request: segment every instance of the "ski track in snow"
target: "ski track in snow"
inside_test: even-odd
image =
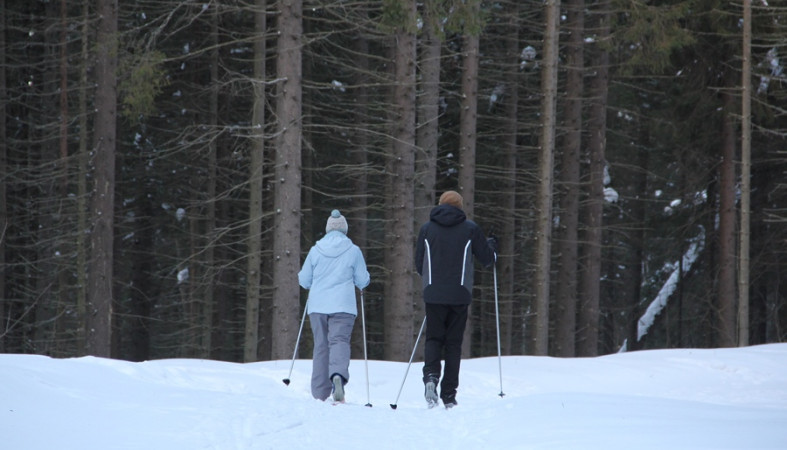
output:
[[[187,450],[318,449],[331,448],[375,450],[417,448],[464,449],[683,449],[699,450],[738,449],[787,449],[787,343],[736,349],[689,349],[644,351],[589,358],[560,358],[520,356],[463,359],[457,408],[427,408],[423,397],[422,364],[413,362],[394,411],[392,407],[407,369],[406,362],[369,361],[369,399],[367,395],[364,361],[352,360],[346,405],[314,400],[309,393],[311,360],[296,360],[289,387],[282,382],[292,361],[272,361],[244,364],[188,359],[161,360],[137,363],[96,358],[55,359],[31,355],[0,355],[0,428],[3,450],[77,450],[92,449]],[[499,361],[503,371],[501,398]]]

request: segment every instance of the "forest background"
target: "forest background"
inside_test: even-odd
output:
[[[373,281],[363,294],[364,326],[355,328],[353,357],[361,357],[365,341],[370,359],[408,360],[424,316],[413,258],[414,236],[442,191],[454,188],[464,195],[467,215],[501,240],[496,267],[478,271],[465,355],[516,354],[587,356],[643,348],[732,346],[784,341],[787,337],[787,184],[787,82],[781,61],[787,47],[787,10],[782,2],[701,0],[614,0],[482,1],[478,0],[238,1],[0,0],[0,351],[68,357],[89,354],[133,361],[184,356],[244,362],[292,357],[306,297],[295,276],[307,251],[322,234],[331,209],[340,209],[349,220],[349,235],[366,255]],[[299,351],[310,356],[310,333],[304,331]]]

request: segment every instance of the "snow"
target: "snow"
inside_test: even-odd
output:
[[[690,241],[690,245],[682,259],[682,264],[675,263],[671,265],[674,269],[654,300],[649,305],[646,311],[638,321],[638,340],[641,340],[646,334],[655,321],[656,317],[667,305],[669,299],[677,288],[678,283],[681,277],[681,267],[684,274],[689,272],[692,266],[704,248],[705,234],[704,228],[700,226],[700,233]]]
[[[178,272],[176,276],[177,278],[177,284],[181,284],[189,280],[189,267],[182,269]]]
[[[363,359],[351,361],[347,404],[335,405],[313,399],[309,392],[311,360],[297,359],[290,376],[291,359],[243,364],[191,359],[160,360],[138,363],[92,357],[57,359],[34,355],[0,354],[0,421],[4,448],[32,450],[135,449],[154,450],[243,449],[396,449],[429,448],[452,449],[715,449],[787,449],[787,343],[742,348],[654,350],[585,358],[505,356],[500,370],[497,356],[463,360],[457,408],[426,409],[420,377],[421,362],[411,365],[395,410],[391,408],[404,379],[407,362],[368,361],[369,397]],[[281,380],[290,377],[289,386]]]
[[[335,89],[337,89],[341,92],[345,92],[345,88],[342,82],[341,82],[337,80],[333,80],[331,83]]]
[[[758,64],[758,68],[764,65],[769,66],[770,70],[770,74],[768,75],[761,76],[761,81],[757,91],[758,96],[768,91],[769,85],[772,78],[778,79],[781,78],[784,69],[780,62],[777,52],[777,48],[775,47],[768,51],[764,60]]]
[[[615,203],[619,200],[619,195],[617,191],[613,188],[609,187],[605,187],[603,191],[604,194],[604,198],[607,203]]]
[[[520,70],[527,68],[535,67],[536,65],[535,58],[536,60],[537,53],[535,48],[529,45],[522,49],[520,56]]]

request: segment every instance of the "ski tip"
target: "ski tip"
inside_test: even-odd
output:
[[[288,378],[286,378],[282,380],[285,385],[289,386],[290,382],[290,379]]]
[[[390,407],[394,410],[396,410],[397,409],[397,405],[395,404],[390,404]]]

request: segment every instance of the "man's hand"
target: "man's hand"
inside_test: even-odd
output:
[[[495,254],[498,250],[498,238],[493,235],[486,239],[488,244],[491,247]]]

